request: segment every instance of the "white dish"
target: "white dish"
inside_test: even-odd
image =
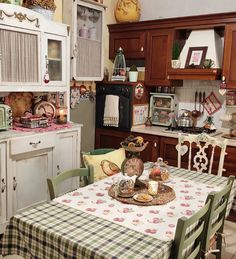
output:
[[[135,194],[133,197],[133,199],[139,202],[140,202],[144,203],[149,202],[153,200],[153,197],[151,195],[144,193],[137,193],[139,194]]]

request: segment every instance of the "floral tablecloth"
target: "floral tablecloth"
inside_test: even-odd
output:
[[[55,201],[68,206],[93,215],[116,223],[139,232],[149,235],[162,240],[171,240],[174,238],[175,230],[178,218],[184,216],[188,217],[204,205],[206,199],[209,192],[222,189],[223,185],[217,184],[203,183],[200,181],[196,181],[173,175],[171,175],[170,180],[164,184],[174,188],[176,195],[176,199],[164,205],[144,206],[131,205],[122,203],[112,198],[108,194],[108,189],[122,176],[118,174],[67,194],[55,199]],[[148,175],[147,169],[142,175],[141,179],[147,179]]]

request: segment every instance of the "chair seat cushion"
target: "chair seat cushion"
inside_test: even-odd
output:
[[[125,160],[125,150],[122,148],[115,150],[105,154],[99,155],[94,155],[84,154],[83,157],[84,163],[86,167],[89,165],[93,165],[94,167],[94,181],[97,181],[103,179],[116,173],[120,172],[121,165],[124,160]]]

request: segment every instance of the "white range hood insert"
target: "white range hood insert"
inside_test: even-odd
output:
[[[207,46],[208,47],[206,55],[206,59],[210,59],[214,61],[215,65],[214,68],[221,68],[223,53],[223,41],[221,37],[213,30],[215,29],[212,29],[208,30],[195,30],[191,32],[187,40],[186,41],[185,45],[180,54],[181,68],[184,68],[185,66],[186,61],[188,53],[190,47],[203,47]]]

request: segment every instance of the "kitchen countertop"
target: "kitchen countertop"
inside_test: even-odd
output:
[[[165,131],[166,127],[156,126],[147,127],[143,125],[141,126],[135,126],[131,128],[131,132],[146,134],[161,136],[167,137],[178,138],[178,132],[170,131]],[[229,133],[229,129],[225,129],[217,129],[215,133],[210,134],[210,136],[224,139],[226,139],[221,136],[228,133]],[[230,139],[228,139],[228,146],[235,146],[236,148],[236,140]],[[189,133],[183,133],[187,135]]]
[[[50,133],[48,134],[55,132],[64,132],[79,128],[80,127],[84,126],[81,124],[72,123],[72,126],[69,128],[63,128],[56,130],[52,131],[36,132],[35,132],[33,128],[32,131],[23,132],[23,131],[12,130],[0,131],[0,141],[5,140],[12,138],[14,138],[26,136],[38,134],[45,134]]]

